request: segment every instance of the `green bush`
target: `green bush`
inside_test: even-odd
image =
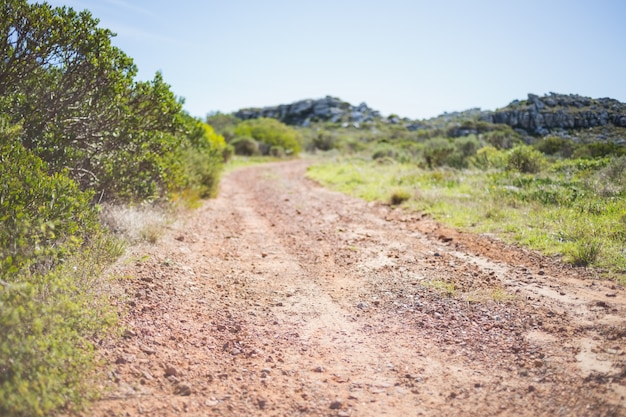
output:
[[[442,138],[434,138],[424,142],[423,155],[424,159],[428,167],[431,168],[439,167],[445,165],[448,158],[456,150],[454,145],[450,140]]]
[[[285,156],[285,149],[280,146],[272,146],[269,151],[269,155],[273,157],[281,158]]]
[[[336,148],[337,142],[336,136],[332,133],[325,131],[319,132],[313,139],[312,143],[315,149],[318,149],[323,151],[327,151]]]
[[[497,149],[492,146],[485,146],[477,151],[475,155],[470,158],[470,164],[476,168],[485,170],[488,169],[504,169],[507,165],[508,158],[505,152]]]
[[[227,145],[223,137],[215,132],[212,127],[191,117],[187,117],[185,122],[187,127],[187,132],[182,141],[183,145],[182,152],[176,156],[176,160],[180,160],[182,164],[184,181],[178,184],[177,191],[188,188],[201,198],[215,197],[217,191],[225,157],[233,147]]]
[[[234,131],[235,127],[242,121],[235,116],[231,114],[226,114],[218,112],[206,116],[206,123],[215,129],[216,132],[224,137],[227,142],[231,141],[235,136]]]
[[[594,142],[582,146],[576,149],[571,158],[601,158],[609,156],[621,156],[626,155],[626,146],[617,144],[612,142]]]
[[[354,153],[362,151],[366,149],[367,145],[360,140],[356,138],[349,136],[343,136],[338,138],[336,147],[342,152],[350,153]]]
[[[49,416],[56,410],[71,405],[73,409],[78,409],[97,394],[94,382],[96,361],[91,340],[94,334],[103,339],[113,328],[115,317],[103,295],[101,277],[104,266],[121,253],[122,248],[104,236],[94,237],[79,255],[66,258],[63,263],[45,273],[12,275],[9,283],[0,281],[0,382],[0,415],[10,417]]]
[[[103,335],[112,322],[112,316],[106,312],[105,302],[98,293],[98,282],[103,266],[121,253],[121,247],[103,235],[97,222],[97,213],[89,204],[92,194],[80,191],[76,183],[61,172],[49,174],[47,164],[22,146],[19,139],[20,129],[3,126],[0,130],[0,216],[0,362],[0,416],[44,416],[72,402],[76,408],[93,394],[93,385],[88,382],[95,364],[92,346],[88,338],[97,333]]]
[[[542,168],[545,163],[543,155],[538,151],[530,146],[524,145],[519,145],[508,152],[507,169],[523,173],[538,173]]]
[[[481,147],[481,142],[473,135],[459,138],[454,140],[454,145],[456,149],[445,158],[444,165],[459,169],[467,168],[469,166],[470,158],[476,154],[477,150]]]
[[[297,154],[302,150],[300,145],[301,137],[300,133],[296,130],[275,119],[267,118],[261,118],[244,121],[235,128],[235,134],[238,136],[250,137],[263,144],[267,145],[267,152],[274,146],[279,146],[285,149],[286,154]]]
[[[522,142],[519,134],[513,130],[510,126],[506,125],[495,125],[496,126],[493,131],[487,132],[482,135],[484,141],[490,145],[498,149],[510,149]]]
[[[0,132],[0,177],[3,181],[0,185],[0,275],[7,276],[23,272],[29,268],[33,271],[42,271],[52,267],[81,245],[87,232],[98,227],[96,214],[89,204],[92,194],[80,191],[76,183],[62,173],[48,174],[46,164],[23,147],[17,138],[19,130]]]
[[[222,153],[222,158],[224,163],[226,163],[230,161],[235,153],[235,149],[234,148],[231,144],[228,144],[223,148]]]
[[[585,182],[588,187],[594,189],[600,196],[607,197],[622,196],[626,197],[626,156],[615,158],[613,158],[604,166],[598,169],[593,175],[585,176]]]
[[[537,149],[541,152],[547,155],[556,155],[565,158],[571,157],[578,145],[570,139],[568,139],[556,136],[548,136],[542,139],[541,139],[533,145]]]
[[[257,141],[250,137],[242,136],[244,137],[237,137],[230,142],[230,144],[234,149],[235,154],[245,156],[254,156],[260,154],[259,145]]]
[[[374,149],[372,156],[372,160],[378,160],[386,158],[389,158],[394,160],[398,160],[401,155],[401,150],[394,146],[385,142],[381,142]]]
[[[195,192],[201,198],[207,198],[214,197],[217,193],[223,165],[223,159],[221,153],[200,152],[196,149],[190,148],[183,151],[182,159],[185,167],[185,172],[187,183],[185,187]]]

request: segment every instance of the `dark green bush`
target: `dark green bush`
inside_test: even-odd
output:
[[[626,146],[617,144],[612,142],[594,142],[578,147],[572,155],[572,158],[601,158],[609,156],[621,156],[626,155]]]
[[[446,165],[451,167],[460,169],[467,168],[470,162],[470,158],[473,157],[481,146],[481,142],[473,135],[462,137],[454,140],[455,151],[448,155],[443,162]]]
[[[234,148],[231,144],[227,144],[222,151],[222,158],[224,163],[226,163],[230,161],[235,153],[235,149]]]
[[[466,158],[475,155],[478,150],[482,147],[482,143],[479,139],[472,135],[472,136],[463,137],[455,140],[454,143],[458,151]]]
[[[379,143],[375,148],[372,155],[372,159],[377,160],[385,158],[389,158],[397,160],[400,154],[400,150],[396,147],[387,143]]]
[[[570,139],[568,139],[556,136],[548,136],[542,139],[541,139],[533,145],[537,149],[541,152],[547,155],[552,155],[559,156],[565,158],[571,157],[578,145]]]
[[[248,156],[260,155],[259,145],[257,141],[250,137],[242,136],[244,137],[237,137],[230,142],[230,145],[234,148],[235,154],[239,155]]]
[[[510,149],[517,145],[522,143],[522,141],[519,134],[513,130],[510,126],[506,125],[495,125],[496,127],[491,131],[483,133],[482,137],[485,142],[497,149]]]
[[[337,140],[334,134],[329,132],[323,131],[320,132],[313,138],[312,143],[315,148],[323,151],[327,151],[335,148],[337,144]]]
[[[285,149],[280,146],[272,146],[269,151],[269,155],[273,157],[281,158],[285,156]]]
[[[338,138],[337,143],[337,149],[343,152],[352,153],[362,151],[366,149],[367,145],[360,140],[356,138],[349,136],[343,136]]]
[[[424,144],[423,155],[425,162],[429,168],[439,167],[445,165],[448,157],[456,150],[454,145],[450,140],[442,138],[435,138],[427,140]]]
[[[18,138],[19,131],[15,129],[9,130],[5,128],[4,132],[0,132],[0,200],[0,275],[7,276],[23,272],[27,269],[33,271],[43,271],[52,267],[80,246],[89,231],[97,228],[96,214],[89,204],[92,194],[80,191],[76,183],[63,173],[48,174],[47,165],[22,146]]]

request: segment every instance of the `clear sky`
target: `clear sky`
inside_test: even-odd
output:
[[[626,103],[626,0],[282,0],[52,0],[50,4],[90,10],[103,26],[117,33],[114,43],[135,60],[139,70],[138,80],[149,80],[160,70],[176,95],[185,98],[185,109],[193,115],[202,117],[213,111],[230,112],[245,107],[258,107],[289,103],[302,99],[335,96],[356,105],[363,102],[386,115],[393,113],[416,119],[432,117],[445,112],[472,108],[495,109],[533,93],[541,95],[551,92],[615,98]]]

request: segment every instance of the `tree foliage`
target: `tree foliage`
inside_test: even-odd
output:
[[[0,8],[0,30],[4,36],[0,40],[0,50],[7,59],[0,61],[0,104],[12,123],[20,124],[23,129],[21,137],[23,146],[45,161],[51,171],[60,172],[64,170],[85,189],[94,189],[99,199],[136,200],[163,197],[169,192],[187,185],[180,169],[180,148],[188,146],[188,124],[182,110],[182,101],[177,98],[159,72],[151,81],[135,82],[136,68],[132,59],[111,44],[112,31],[98,27],[98,21],[87,10],[78,12],[66,7],[52,7],[46,4],[29,4],[24,0],[7,0]]]

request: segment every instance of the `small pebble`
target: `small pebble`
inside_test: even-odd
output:
[[[174,391],[175,394],[182,396],[190,396],[191,394],[191,387],[189,384],[185,383],[179,383],[176,387]]]
[[[342,403],[342,402],[338,400],[334,400],[336,401],[331,402],[330,407],[330,409],[336,410],[341,408],[343,404]]]

